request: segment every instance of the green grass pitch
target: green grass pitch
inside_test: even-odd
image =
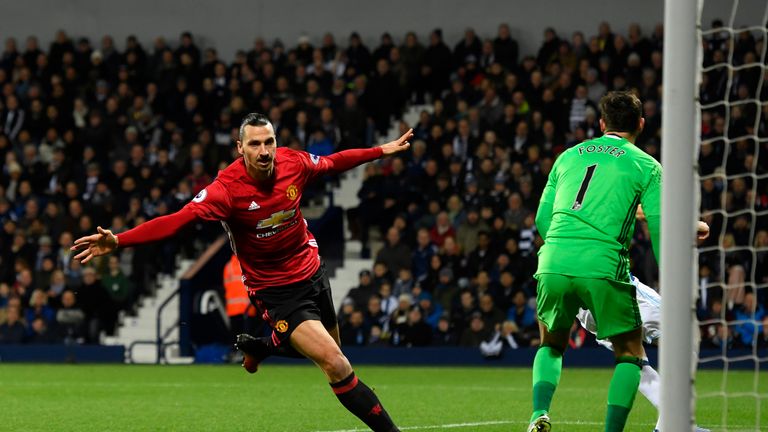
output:
[[[234,366],[31,365],[0,364],[0,430],[19,431],[339,431],[364,430],[364,425],[343,409],[330,390],[319,370],[310,366],[289,366],[265,365],[253,376]],[[406,430],[440,431],[525,431],[530,411],[530,370],[492,367],[457,368],[377,367],[357,367],[358,376],[374,389],[399,426]],[[552,409],[553,431],[601,431],[610,369],[565,369]],[[712,396],[700,400],[698,406],[699,423],[716,431],[745,431],[768,430],[768,403],[751,396],[729,396],[726,407],[724,398]],[[756,379],[753,372],[729,372],[726,386],[730,392],[755,392],[768,398],[768,379],[762,374]],[[626,431],[651,432],[656,420],[655,409],[639,394]],[[718,392],[724,379],[721,371],[700,372],[698,383],[698,393]],[[724,408],[727,412],[727,424],[722,423]]]

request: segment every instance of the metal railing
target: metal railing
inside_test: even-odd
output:
[[[134,363],[133,356],[133,348],[139,345],[155,345],[157,354],[155,363],[160,364],[166,361],[165,351],[168,346],[178,344],[179,340],[173,341],[166,341],[172,331],[180,326],[178,320],[163,333],[162,328],[162,314],[164,310],[173,299],[179,295],[181,289],[178,288],[166,298],[157,310],[156,321],[156,338],[153,340],[141,340],[133,341],[128,347],[126,351],[127,359],[129,363]]]

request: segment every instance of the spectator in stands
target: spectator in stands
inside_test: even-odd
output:
[[[29,306],[25,313],[25,322],[32,323],[35,319],[40,318],[44,320],[48,327],[55,324],[56,313],[52,307],[48,306],[48,298],[46,293],[42,290],[37,289],[33,291],[30,299]],[[32,330],[30,327],[28,331]]]
[[[411,266],[400,268],[399,274],[393,285],[393,295],[398,296],[403,293],[412,293],[413,290],[417,282],[413,279],[410,267]]]
[[[433,299],[435,303],[440,305],[445,310],[451,310],[453,306],[453,303],[459,291],[459,287],[454,280],[454,271],[449,267],[445,267],[438,270],[438,277],[433,289],[432,288]],[[432,258],[439,262],[439,258],[436,256]]]
[[[29,344],[49,344],[57,342],[57,339],[53,333],[49,328],[49,326],[43,318],[38,317],[34,319],[30,328],[31,334],[27,337],[25,342]]]
[[[12,141],[16,140],[21,131],[25,121],[25,110],[20,106],[18,98],[14,94],[10,94],[5,99],[5,107],[0,118],[0,123],[2,127],[1,131]]]
[[[68,290],[62,294],[61,299],[62,300],[61,307],[57,312],[56,318],[58,325],[59,340],[63,341],[68,344],[77,343],[83,343],[86,334],[85,331],[86,318],[85,314],[77,304],[77,300],[75,295],[72,291]]]
[[[466,262],[467,269],[470,276],[476,275],[482,272],[486,273],[493,269],[493,265],[496,257],[494,252],[491,248],[491,241],[489,233],[485,230],[479,231],[475,242],[476,246],[472,250],[468,250],[468,254]]]
[[[392,295],[392,285],[386,284],[382,284],[379,288],[379,296],[381,299],[381,310],[388,316],[392,315],[393,312],[397,309],[400,302],[399,296]]]
[[[458,339],[455,332],[450,327],[450,320],[447,312],[442,315],[438,321],[437,327],[433,331],[433,337],[431,345],[436,346],[456,346],[458,343]]]
[[[432,100],[438,99],[443,90],[448,87],[448,81],[452,65],[453,65],[451,51],[443,41],[442,29],[435,29],[430,33],[429,40],[429,45],[424,52],[423,63],[421,67],[421,82],[424,83],[424,89],[430,93]]]
[[[379,287],[384,284],[392,285],[392,276],[386,263],[379,261],[380,262],[375,262],[373,270],[373,285]]]
[[[433,302],[432,295],[427,292],[421,292],[418,296],[417,300],[425,323],[434,329],[437,328],[439,320],[443,315],[444,311],[441,305]]]
[[[505,321],[495,326],[495,331],[488,341],[481,342],[480,347],[482,354],[486,357],[498,357],[502,355],[503,350],[508,349],[516,349],[520,347],[514,336],[518,330],[516,324],[510,321]]]
[[[392,341],[393,345],[404,347],[420,347],[429,345],[432,340],[432,329],[423,319],[423,313],[421,309],[418,305],[413,305],[408,309],[406,320],[397,325],[393,330]]]
[[[97,341],[99,332],[102,328],[106,331],[108,335],[114,334],[114,327],[109,327],[106,323],[110,323],[109,319],[114,319],[111,312],[102,307],[108,303],[106,291],[101,283],[98,279],[96,270],[91,267],[86,267],[82,269],[82,283],[79,288],[75,291],[76,297],[76,302],[85,314],[86,328],[86,337],[88,341]]]
[[[352,312],[356,310],[354,300],[348,296],[343,298],[337,314],[337,321],[340,323],[347,322],[352,313]]]
[[[489,294],[485,294],[481,296],[480,295],[478,303],[479,309],[486,328],[494,328],[504,320],[505,316],[503,312],[495,306],[493,297]]]
[[[458,224],[458,228],[456,234],[456,240],[459,246],[461,253],[467,254],[475,250],[479,241],[479,237],[483,231],[486,231],[490,228],[480,218],[479,209],[473,207],[467,210],[466,218]]]
[[[469,326],[472,316],[479,312],[474,294],[468,289],[462,289],[458,296],[458,301],[453,306],[451,310],[451,327],[460,337]]]
[[[493,41],[494,54],[496,59],[506,70],[513,71],[517,68],[518,62],[518,42],[512,38],[510,34],[510,30],[508,25],[504,23],[501,23],[498,28],[497,36]]]
[[[0,323],[4,322],[4,313],[10,298],[11,292],[10,286],[6,283],[0,281],[0,315]]]
[[[359,282],[357,287],[351,289],[347,295],[352,299],[357,308],[362,308],[366,306],[369,298],[377,292],[377,289],[373,282],[371,272],[368,270],[362,270],[359,274]]]
[[[347,321],[341,323],[340,328],[340,335],[341,343],[346,346],[361,346],[366,345],[368,337],[369,331],[365,324],[363,312],[359,310],[354,310],[349,317]]]
[[[408,316],[408,312],[414,303],[413,298],[410,294],[401,294],[398,298],[397,308],[390,314],[390,320],[389,327],[392,331],[407,322]],[[399,344],[399,341],[393,341],[391,342],[396,345]]]
[[[413,270],[413,275],[416,280],[420,282],[424,280],[428,275],[431,260],[432,256],[437,255],[437,247],[432,243],[429,231],[427,228],[420,228],[417,233],[417,247],[413,250],[411,260],[411,267]]]
[[[379,336],[381,338],[387,338],[389,334],[389,314],[382,309],[382,298],[377,294],[373,294],[368,300],[367,307],[364,314],[365,324],[367,328],[371,328],[376,325],[380,330]]]
[[[764,325],[766,320],[765,308],[761,305],[757,304],[753,292],[747,292],[744,296],[743,303],[739,306],[735,308],[734,318],[739,324],[734,325],[732,330],[734,335],[743,347],[751,347],[759,344],[764,345],[768,340]]]
[[[106,271],[101,277],[100,284],[106,292],[104,297],[107,301],[99,305],[104,321],[102,323],[106,329],[114,329],[118,319],[118,313],[127,307],[127,303],[133,292],[133,285],[120,268],[119,258],[113,255],[108,258],[108,263]]]
[[[708,348],[713,348],[720,349],[731,346],[733,335],[728,326],[721,323],[724,315],[726,320],[731,320],[734,318],[732,313],[727,312],[723,313],[723,306],[722,301],[718,298],[714,298],[709,302],[709,306],[704,312],[701,321],[706,324],[701,325],[702,341],[702,346]]]
[[[407,245],[401,242],[400,233],[397,228],[392,227],[387,231],[386,244],[378,253],[376,259],[377,262],[384,263],[392,274],[399,274],[400,270],[410,267],[411,250]]]
[[[474,312],[471,317],[468,326],[463,330],[459,341],[459,345],[465,347],[479,347],[481,343],[489,338],[491,334],[491,331],[485,327],[484,321],[480,312]]]
[[[460,280],[466,276],[466,265],[464,257],[460,252],[459,248],[455,241],[454,237],[447,236],[440,251],[440,258],[444,268],[450,268],[454,270],[454,277],[456,280]]]
[[[20,297],[22,301],[28,303],[32,295],[34,289],[32,272],[26,267],[26,261],[23,257],[21,261],[17,260],[15,265],[22,267],[17,273],[16,280],[12,287],[14,294]]]
[[[21,319],[21,314],[20,307],[16,306],[9,306],[7,309],[5,322],[0,327],[0,343],[5,344],[18,344],[22,342],[27,332],[26,326]]]
[[[533,339],[538,337],[537,328],[537,320],[534,308],[529,304],[524,291],[520,290],[514,293],[512,299],[512,305],[509,309],[507,315],[507,320],[515,324],[514,334],[519,343],[523,346],[529,345]]]
[[[370,98],[377,102],[369,107],[369,112],[375,123],[377,132],[381,135],[386,135],[390,126],[392,117],[397,116],[400,112],[403,102],[402,90],[397,79],[390,69],[389,56],[386,58],[381,58],[376,61],[376,69],[370,79],[369,84],[371,89]]]

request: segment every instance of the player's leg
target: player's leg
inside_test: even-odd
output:
[[[283,343],[282,340],[287,338],[288,334],[284,334],[288,329],[293,327],[284,319],[283,306],[278,306],[270,308],[264,301],[257,296],[251,296],[251,301],[261,313],[263,318],[273,329],[271,336],[265,337],[254,337],[247,333],[238,334],[236,338],[235,348],[243,352],[243,361],[242,366],[250,373],[255,373],[258,369],[258,365],[265,359],[270,356],[276,356],[292,358],[305,358],[288,343]]]
[[[608,394],[608,406],[605,431],[610,432],[622,431],[624,427],[635,398],[641,379],[641,372],[643,368],[645,355],[641,338],[642,330],[638,328],[629,332],[610,337],[614,347],[616,363]]]
[[[326,329],[331,336],[335,341],[339,347],[341,347],[340,334],[338,323],[337,323],[332,326],[325,326]]]
[[[652,288],[644,284],[635,277],[632,277],[631,283],[636,287],[636,297],[642,321],[642,338],[645,343],[654,343],[660,336],[660,313],[661,299],[658,293]],[[660,407],[660,394],[661,390],[659,373],[650,365],[647,358],[643,358],[644,362],[641,372],[641,376],[638,391],[655,407],[658,413]],[[660,428],[660,420],[657,415],[657,422],[655,430]]]
[[[656,409],[658,413],[660,409],[660,391],[661,393],[660,377],[658,373],[651,365],[646,362],[645,361],[641,371],[641,376],[638,390]],[[658,431],[660,427],[660,420],[657,415],[657,423],[654,430]]]
[[[334,339],[320,321],[308,320],[298,325],[291,335],[290,342],[298,351],[318,365],[326,375],[333,391],[339,400],[348,410],[359,418],[374,431],[392,432],[399,431],[377,397],[370,388],[357,378],[349,362],[342,352]]]
[[[339,347],[341,346],[339,326],[335,308],[333,303],[333,299],[329,280],[326,273],[323,271],[323,277],[318,281],[317,285],[319,289],[319,292],[316,298],[317,305],[320,312],[320,318],[323,325]]]
[[[633,277],[631,282],[636,288],[636,296],[641,316],[644,342],[656,344],[661,336],[660,324],[661,314],[661,298],[657,291]],[[656,370],[646,361],[641,371],[641,378],[638,391],[659,411],[660,410],[661,390],[660,376]],[[699,333],[697,327],[694,332],[694,352],[692,353],[694,362],[698,360]],[[660,431],[660,419],[657,420],[655,431]],[[695,431],[700,432],[709,430],[697,426]]]
[[[540,322],[539,324],[541,339],[541,344],[535,356],[533,367],[533,410],[530,420],[531,424],[529,428],[530,431],[549,431],[549,413],[553,397],[560,380],[562,369],[562,358],[568,343],[569,333],[563,330],[550,332],[544,324]]]
[[[244,353],[243,365],[248,372],[253,373],[257,371],[259,363],[269,356],[275,356],[291,358],[305,358],[302,354],[295,350],[287,341],[294,328],[301,322],[307,319],[320,319],[340,346],[339,333],[327,275],[324,262],[308,281],[286,287],[261,291],[249,296],[252,303],[261,314],[263,319],[274,329],[271,337],[254,337],[248,334],[241,334],[237,336],[235,347]]]
[[[646,357],[641,373],[641,378],[638,390],[658,411],[660,408],[660,378],[658,373],[648,362]],[[597,326],[590,311],[582,309],[577,316],[577,318],[585,329],[593,334],[597,335]],[[638,288],[638,302],[640,309],[643,322],[643,331],[646,336],[655,329],[650,327],[654,322],[652,318],[647,325],[646,317],[651,311],[646,312],[646,308]],[[613,346],[609,340],[598,340],[599,344],[613,351]],[[655,430],[659,429],[658,422]]]
[[[608,338],[612,343],[616,360],[616,364],[609,388],[605,432],[623,431],[629,413],[631,409],[639,386],[645,354],[642,343],[642,323],[634,286],[629,283],[611,280],[579,279],[577,283],[580,295],[592,312],[598,327],[598,339]]]
[[[571,325],[581,303],[573,291],[569,277],[555,274],[544,274],[538,276],[537,312],[541,337],[541,344],[534,359],[532,387],[533,409],[530,420],[529,431],[548,431],[550,426],[548,416],[552,400],[560,379],[562,368],[562,357],[567,346]]]

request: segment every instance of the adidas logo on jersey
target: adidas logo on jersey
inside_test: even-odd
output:
[[[260,208],[260,204],[259,206],[255,201],[252,201],[249,206],[248,209],[250,211],[256,210]]]

